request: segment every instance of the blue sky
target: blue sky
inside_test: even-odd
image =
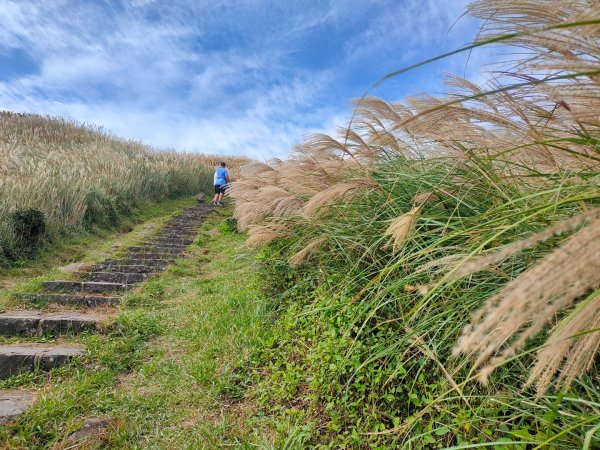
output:
[[[102,126],[119,136],[141,140],[157,147],[219,154],[244,154],[261,159],[284,156],[307,133],[317,131],[333,132],[336,127],[345,125],[350,115],[350,99],[363,95],[376,80],[392,71],[471,42],[477,32],[477,21],[462,15],[468,1],[458,0],[234,0],[43,0],[0,0],[0,109],[58,115]],[[480,81],[482,55],[460,55],[395,78],[369,92],[396,101],[412,93],[442,93],[444,72],[458,73]]]

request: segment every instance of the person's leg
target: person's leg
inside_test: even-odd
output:
[[[218,198],[218,200],[217,204],[223,205],[222,204],[222,203],[225,191],[225,186],[220,186]]]
[[[217,205],[216,204],[218,201],[220,193],[220,186],[216,185],[214,186],[215,190],[215,194],[213,200],[213,205]]]

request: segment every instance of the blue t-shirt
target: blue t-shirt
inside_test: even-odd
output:
[[[214,178],[214,184],[217,185],[223,185],[227,184],[227,178],[229,175],[227,168],[223,167],[218,167],[215,173]]]

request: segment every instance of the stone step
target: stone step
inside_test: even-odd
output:
[[[15,390],[0,390],[0,424],[8,422],[14,419],[23,413],[30,406],[36,401],[37,393],[33,391]]]
[[[114,306],[118,304],[120,300],[119,297],[113,296],[92,295],[80,294],[65,294],[43,293],[28,293],[26,294],[16,294],[16,297],[25,300],[37,302],[49,302],[61,305],[71,305],[85,307],[91,307]]]
[[[80,346],[68,345],[26,344],[0,345],[0,379],[5,379],[15,375],[36,370],[36,369],[47,371],[61,366],[66,364],[73,358],[84,354],[84,350]]]
[[[196,234],[192,236],[188,236],[175,234],[171,234],[167,235],[160,234],[147,239],[148,241],[157,242],[162,242],[166,244],[184,245],[185,246],[190,245],[195,240]]]
[[[147,246],[152,246],[165,247],[174,248],[178,249],[185,250],[191,242],[186,242],[182,240],[178,242],[174,242],[174,240],[170,239],[168,240],[159,239],[152,241],[146,241],[141,244]]]
[[[172,223],[168,224],[161,230],[174,230],[189,233],[197,232],[202,222],[189,222],[187,223]]]
[[[42,313],[38,311],[26,310],[22,310],[0,314],[0,335],[5,336],[41,336],[45,334],[51,334],[56,335],[66,333],[76,333],[88,329],[95,329],[100,322],[100,318],[92,315],[69,311],[50,313]]]
[[[191,244],[198,233],[189,234],[173,233],[161,233],[153,237],[154,240],[181,241],[185,242],[187,244]]]
[[[165,244],[169,244],[186,246],[192,244],[195,239],[184,237],[186,236],[168,237],[159,235],[152,238],[152,242],[161,242]]]
[[[172,225],[174,224],[187,226],[188,225],[194,225],[200,223],[204,219],[200,217],[196,214],[189,216],[185,216],[174,218],[166,222],[165,225]]]
[[[178,247],[149,246],[133,246],[128,249],[129,252],[136,253],[162,253],[176,255],[183,253],[184,248]]]
[[[172,220],[164,224],[165,227],[186,227],[188,228],[198,226],[202,221],[203,220],[186,219],[184,220]]]
[[[163,270],[162,266],[140,265],[120,265],[102,264],[97,264],[90,267],[93,272],[115,272],[133,274],[152,274],[157,273]]]
[[[171,220],[163,225],[166,227],[171,227],[175,226],[178,227],[187,228],[197,226],[201,221],[202,223],[202,219],[198,219],[197,217],[188,217],[190,218],[186,218],[175,220]]]
[[[44,288],[51,291],[72,292],[98,293],[105,292],[122,292],[133,288],[134,286],[126,284],[110,282],[79,281],[61,280],[56,281],[49,281],[43,283]]]
[[[155,260],[168,261],[168,265],[169,264],[176,259],[176,255],[168,254],[167,253],[151,252],[144,253],[140,252],[133,252],[126,255],[126,259],[147,260]]]
[[[163,269],[172,263],[172,258],[167,259],[153,258],[137,258],[138,254],[134,254],[136,255],[124,258],[106,261],[105,263],[112,266],[125,265],[130,266],[134,265],[151,266],[158,267]]]
[[[148,277],[148,273],[133,273],[115,272],[117,271],[109,272],[99,271],[97,272],[92,272],[88,275],[90,280],[96,282],[106,282],[128,284],[132,284],[144,282]]]
[[[192,241],[197,237],[197,233],[190,234],[172,233],[161,234],[157,235],[152,238],[154,241],[159,240],[173,240],[188,241]],[[192,242],[186,242],[186,245],[188,245]]]

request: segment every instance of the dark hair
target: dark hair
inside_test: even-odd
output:
[[[225,162],[221,162],[220,165],[221,167],[225,167],[226,165],[226,163]]]

